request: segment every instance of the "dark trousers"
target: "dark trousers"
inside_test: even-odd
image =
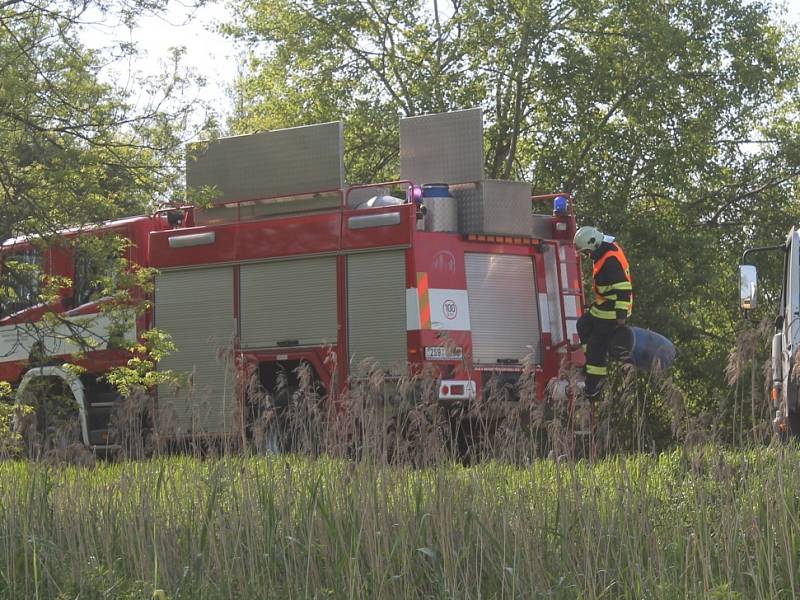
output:
[[[585,346],[586,364],[585,368],[586,376],[585,381],[586,385],[585,392],[587,396],[592,396],[599,392],[599,387],[607,372],[607,359],[609,347],[617,331],[616,320],[596,318],[587,312],[576,322],[577,330],[581,343]]]

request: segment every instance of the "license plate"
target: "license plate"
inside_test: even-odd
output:
[[[462,348],[459,347],[450,349],[441,346],[439,347],[425,347],[425,360],[459,360],[463,358],[463,353]]]

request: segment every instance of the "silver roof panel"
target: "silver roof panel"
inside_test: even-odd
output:
[[[437,182],[450,183],[474,182],[483,179],[484,162],[482,112],[479,108],[400,119],[400,149],[401,179],[408,179],[420,184]]]
[[[187,146],[186,174],[187,188],[199,188],[215,185],[221,194],[214,201],[215,205],[238,201],[309,193],[342,188],[344,184],[343,149],[343,131],[341,122],[327,123],[218,139],[208,142],[193,143]]]

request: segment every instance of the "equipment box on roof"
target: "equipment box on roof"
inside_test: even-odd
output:
[[[529,183],[497,180],[483,180],[475,183],[456,184],[450,185],[450,192],[459,202],[459,229],[462,234],[477,233],[532,236],[530,187]]]

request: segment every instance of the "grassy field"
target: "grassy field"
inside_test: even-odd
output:
[[[468,467],[450,463],[424,469],[292,456],[200,459],[183,456],[89,467],[48,466],[42,463],[0,462],[0,598],[135,598],[167,598],[643,598],[791,598],[800,592],[800,451],[792,448],[769,448],[733,453],[708,446],[664,455],[607,459],[594,464],[539,460],[525,467],[491,463]]]

